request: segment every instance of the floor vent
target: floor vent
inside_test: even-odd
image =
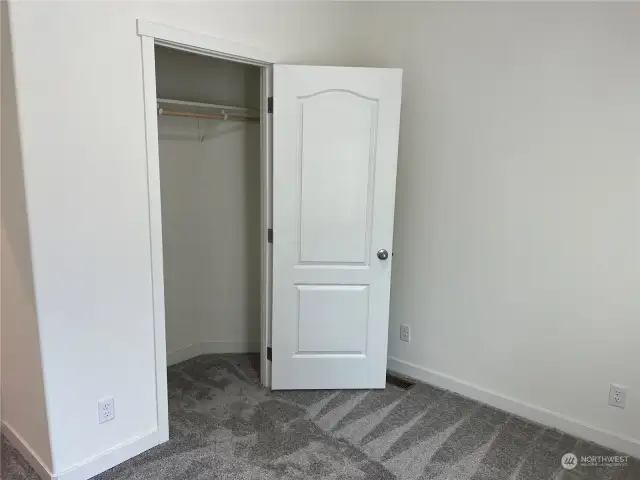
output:
[[[391,384],[402,389],[407,390],[414,386],[416,382],[412,380],[402,377],[397,376],[389,372],[387,372],[386,376],[386,380],[387,384]]]

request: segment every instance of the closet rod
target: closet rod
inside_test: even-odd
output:
[[[187,112],[180,112],[163,109],[158,109],[159,115],[170,116],[187,117],[196,118],[213,119],[217,119],[239,121],[252,121],[259,122],[259,117],[239,116],[235,115],[219,114],[203,114]]]
[[[156,102],[161,103],[188,106],[217,109],[224,110],[240,112],[256,112],[257,110],[244,107],[233,106],[217,104],[197,102],[178,100],[163,98],[158,98]]]

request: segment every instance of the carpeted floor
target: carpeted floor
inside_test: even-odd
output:
[[[203,479],[302,479],[345,480],[349,479],[448,480],[530,480],[562,479],[640,480],[640,460],[630,458],[628,467],[579,467],[566,472],[560,465],[561,456],[570,451],[578,455],[614,455],[604,448],[540,426],[462,397],[424,384],[418,384],[406,390],[390,385],[383,391],[307,391],[269,392],[259,387],[257,357],[244,355],[209,355],[195,358],[169,368],[170,441],[97,476],[96,480]],[[3,439],[3,476],[6,480],[38,478],[19,454]]]

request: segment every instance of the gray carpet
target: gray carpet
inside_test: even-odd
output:
[[[269,392],[259,387],[257,357],[244,355],[213,355],[198,357],[168,368],[171,440],[98,476],[98,480],[141,479],[288,479],[509,480],[581,479],[640,480],[640,461],[632,459],[627,467],[580,467],[566,472],[559,462],[564,453],[573,452],[577,455],[614,455],[604,448],[540,426],[462,397],[424,384],[418,384],[407,390],[390,385],[383,391],[307,391]],[[21,457],[3,440],[3,479],[37,478]]]

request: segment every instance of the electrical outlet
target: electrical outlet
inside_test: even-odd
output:
[[[609,401],[609,405],[621,408],[625,408],[626,404],[627,394],[627,387],[615,384],[610,384]]]
[[[98,401],[98,419],[100,424],[113,420],[115,418],[114,399],[113,397],[108,397]]]
[[[400,326],[400,339],[405,342],[410,342],[411,336],[411,331],[409,326],[405,324],[404,324]]]

